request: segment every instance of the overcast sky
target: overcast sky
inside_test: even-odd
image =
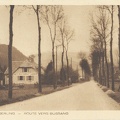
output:
[[[34,10],[27,10],[29,9],[24,10],[22,9],[21,11],[21,7],[15,7],[14,16],[14,27],[13,31],[14,33],[14,37],[13,46],[14,46],[24,54],[28,56],[29,55],[38,53],[37,52],[37,46],[38,41],[37,36],[37,26],[36,17],[33,11]],[[82,51],[89,52],[90,44],[90,19],[89,21],[90,16],[89,14],[95,11],[95,6],[86,6],[80,5],[82,6],[63,6],[66,17],[67,15],[68,22],[72,30],[73,28],[75,32],[75,35],[74,40],[70,43],[69,50],[71,52],[78,52]],[[4,6],[0,6],[0,44],[8,44],[9,36],[9,8],[7,8]],[[42,48],[42,52],[46,52],[51,51],[51,43],[48,29],[46,25],[44,25],[41,21],[42,37],[42,44],[41,42]]]

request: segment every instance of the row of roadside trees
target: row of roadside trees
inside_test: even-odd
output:
[[[109,89],[110,85],[110,81],[112,85],[111,86],[112,90],[115,90],[114,80],[115,82],[114,76],[115,72],[114,67],[115,69],[114,62],[113,50],[114,34],[114,26],[115,22],[114,19],[117,14],[118,14],[118,20],[120,24],[120,8],[119,4],[118,6],[109,5],[111,6],[101,5],[96,7],[97,14],[95,14],[91,15],[91,40],[92,44],[91,49],[92,69],[93,75],[95,80],[99,82],[99,83],[108,87]],[[119,33],[118,40],[119,59],[119,62],[120,60],[120,27],[118,33]],[[119,63],[119,67],[120,66],[120,62]],[[119,68],[120,71],[120,67]]]
[[[42,89],[41,72],[41,40],[42,42],[41,33],[42,29],[41,27],[41,23],[45,23],[47,26],[50,34],[50,38],[52,47],[52,63],[53,81],[54,81],[53,84],[54,89],[56,89],[57,85],[56,72],[57,72],[55,68],[55,46],[59,45],[58,44],[62,46],[63,49],[62,50],[61,64],[62,64],[61,72],[62,76],[64,72],[64,57],[66,54],[67,70],[67,76],[68,86],[69,84],[69,60],[68,56],[69,44],[71,40],[72,40],[74,35],[74,31],[70,29],[69,25],[68,24],[67,20],[65,16],[63,6],[58,6],[54,5],[50,6],[37,5],[35,6],[19,6],[25,8],[24,10],[26,9],[30,9],[34,11],[36,17],[36,21],[38,34],[38,81],[38,92],[42,93]],[[11,5],[10,6],[10,10],[9,33],[9,38],[8,53],[8,57],[9,83],[9,89],[8,96],[11,100],[12,96],[12,51],[13,35],[14,31],[13,30],[13,25],[14,21],[13,20],[14,18],[13,13],[14,15],[14,10],[17,6]]]

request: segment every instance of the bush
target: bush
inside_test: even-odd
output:
[[[50,61],[47,66],[45,71],[43,84],[51,84],[49,85],[53,84],[54,76],[53,70],[52,65],[53,67],[53,63],[54,62]]]
[[[97,83],[98,86],[101,86],[99,85],[101,84]]]
[[[74,83],[79,82],[79,79],[78,81],[79,77],[78,70],[75,70],[70,67],[69,68],[69,77],[71,78],[71,82]],[[65,65],[65,70],[67,74],[67,67]]]
[[[104,86],[100,85],[100,89],[101,88]]]
[[[105,86],[102,86],[101,89],[105,92],[109,89]]]
[[[111,90],[107,90],[109,91],[106,91],[106,94],[112,98],[116,97],[115,96],[115,92]]]
[[[45,75],[44,84],[47,84],[52,85],[53,83],[54,78],[54,74],[53,71],[50,71],[46,74]]]

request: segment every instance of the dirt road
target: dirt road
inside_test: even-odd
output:
[[[20,102],[15,103],[7,105],[2,106],[0,107],[0,111],[3,110],[1,111],[11,110],[9,111],[15,110],[13,111],[29,110],[27,111],[34,110],[118,110],[120,109],[120,105],[112,99],[105,94],[97,85],[94,81],[91,80],[91,81],[75,85],[67,89],[66,89],[56,92],[46,95],[38,97]]]

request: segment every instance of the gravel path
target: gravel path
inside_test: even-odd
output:
[[[120,109],[120,105],[111,98],[106,95],[97,85],[92,79],[91,81],[75,85],[67,89],[66,89],[56,92],[46,95],[30,99],[31,100],[26,100],[24,101],[11,104],[2,106],[0,108],[0,112],[1,110],[4,111],[8,110],[10,111],[14,111],[29,110],[27,111],[36,110],[118,110]]]

